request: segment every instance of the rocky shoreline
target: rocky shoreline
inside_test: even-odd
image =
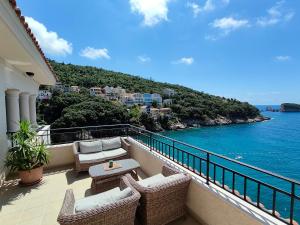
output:
[[[216,126],[228,125],[237,124],[244,124],[260,122],[266,121],[271,119],[272,118],[262,116],[258,116],[258,117],[251,119],[237,119],[233,120],[223,117],[219,117],[215,119],[208,119],[204,121],[196,120],[189,120],[182,122],[178,122],[174,124],[171,125],[168,130],[180,130],[193,127],[197,127]]]

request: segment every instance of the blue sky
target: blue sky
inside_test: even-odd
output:
[[[141,76],[159,81],[164,81],[183,85],[209,93],[227,97],[231,97],[254,104],[275,104],[285,102],[300,102],[300,93],[299,89],[300,79],[300,21],[299,17],[300,1],[290,0],[160,0],[91,0],[85,1],[63,0],[19,0],[18,4],[46,54],[50,58],[60,61],[83,65],[91,65]]]

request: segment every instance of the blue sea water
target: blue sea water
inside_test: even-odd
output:
[[[271,120],[263,122],[250,124],[234,125],[211,127],[194,128],[180,131],[172,131],[164,132],[163,135],[197,146],[202,148],[261,168],[300,181],[300,113],[292,113],[270,112],[263,111],[262,114],[271,118]],[[290,199],[282,195],[277,195],[277,210],[285,217],[289,217],[289,211]],[[278,185],[278,181],[269,177],[264,177],[261,175],[241,168],[242,172],[255,177],[271,184]],[[298,221],[300,220],[300,202],[296,201],[295,208],[296,209],[295,216]],[[269,202],[265,204],[270,207],[272,194],[265,190],[265,196]],[[283,182],[281,188],[290,192],[290,185]],[[296,193],[300,194],[300,187],[296,186]],[[261,106],[257,108],[264,110],[266,106]],[[273,106],[274,110],[279,106]],[[255,197],[255,193],[251,196],[251,197]],[[253,186],[253,190],[257,189]]]

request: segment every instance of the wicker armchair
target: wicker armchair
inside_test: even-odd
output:
[[[126,153],[128,154],[117,157],[112,158],[108,158],[104,160],[102,159],[98,159],[100,160],[95,159],[92,161],[88,162],[84,162],[80,161],[79,153],[80,154],[79,142],[81,141],[77,141],[73,143],[73,151],[75,159],[75,170],[78,172],[84,171],[88,171],[89,167],[96,165],[100,163],[106,162],[112,159],[117,160],[125,159],[129,158],[129,154],[128,153],[130,146],[130,145],[122,136],[121,138],[121,147],[128,152]]]
[[[141,195],[140,204],[137,210],[137,214],[138,218],[143,225],[163,225],[175,220],[185,215],[185,205],[188,188],[191,178],[188,174],[184,174],[184,178],[177,180],[151,188],[142,186],[135,181],[129,174],[125,174],[129,181],[136,190],[140,192]],[[165,176],[169,176],[180,172],[170,166],[164,165],[162,169],[162,174]]]
[[[70,188],[66,192],[62,207],[57,219],[60,225],[134,225],[136,210],[140,198],[140,194],[131,186],[126,177],[121,177],[120,187],[121,191],[127,187],[131,187],[132,195],[128,197],[111,204],[96,208],[80,212],[81,213],[74,213],[74,208],[75,200],[73,192]]]

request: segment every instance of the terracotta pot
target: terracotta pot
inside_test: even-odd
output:
[[[21,184],[26,185],[32,185],[37,183],[40,182],[43,176],[43,166],[30,170],[26,171],[19,171],[19,176],[21,180]]]

